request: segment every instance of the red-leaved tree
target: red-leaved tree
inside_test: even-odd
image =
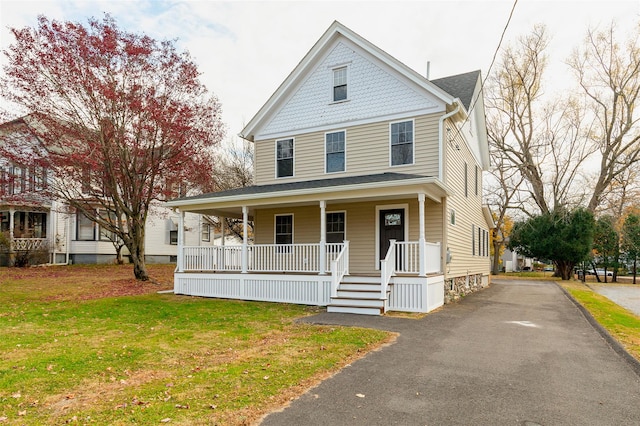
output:
[[[51,196],[62,199],[79,214],[83,214],[119,239],[129,249],[136,279],[148,280],[145,264],[145,224],[155,205],[179,191],[207,190],[212,181],[210,173],[213,169],[213,148],[225,136],[218,101],[199,80],[199,70],[187,52],[178,52],[172,41],[157,41],[145,35],[127,32],[119,28],[111,16],[107,15],[101,20],[90,19],[87,26],[78,23],[51,21],[41,15],[36,28],[11,29],[16,41],[4,52],[8,61],[0,81],[0,94],[8,101],[23,108],[30,130],[40,142],[26,148],[15,136],[0,141],[0,155],[23,167],[47,169],[48,183],[45,189]]]

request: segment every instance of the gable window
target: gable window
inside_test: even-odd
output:
[[[76,240],[81,241],[95,241],[95,227],[94,223],[88,217],[82,213],[78,211],[76,218]]]
[[[333,70],[333,101],[336,102],[348,99],[347,98],[347,67],[341,67]]]
[[[293,244],[293,215],[289,214],[287,215],[275,215],[275,244]]]
[[[413,120],[390,124],[391,161],[391,165],[394,166],[400,165],[413,164],[414,145],[413,124]]]
[[[277,170],[276,170],[278,178],[285,177],[289,177],[293,176],[293,171],[294,141],[291,137],[291,139],[276,140],[276,166]]]
[[[325,138],[326,160],[325,158],[326,169],[326,173],[341,172],[345,171],[345,131],[338,131],[340,132],[326,133]]]
[[[345,212],[332,212],[326,214],[326,243],[342,243],[345,239]]]

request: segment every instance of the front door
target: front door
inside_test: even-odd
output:
[[[389,210],[381,210],[379,220],[379,230],[380,234],[379,239],[379,254],[380,260],[384,260],[390,245],[390,240],[393,239],[397,241],[404,241],[405,237],[404,232],[404,220],[405,213],[404,209],[391,209]],[[400,256],[397,256],[397,260],[401,263]]]

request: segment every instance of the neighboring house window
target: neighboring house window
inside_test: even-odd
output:
[[[176,230],[170,230],[169,233],[169,241],[170,245],[177,245],[178,243],[178,231]]]
[[[275,244],[293,244],[293,215],[275,215]]]
[[[115,233],[101,226],[99,228],[99,239],[102,241],[110,241],[112,242],[117,241],[117,237]],[[108,212],[107,215],[101,212],[101,217],[111,224],[116,225],[117,223],[116,216],[114,212]]]
[[[202,225],[202,229],[201,236],[202,241],[209,242],[210,240],[210,224],[203,223]]]
[[[0,232],[8,232],[10,224],[9,211],[1,211],[0,214]]]
[[[451,225],[455,225],[456,223],[456,214],[455,210],[452,209],[450,215],[450,221]]]
[[[83,241],[91,241],[95,240],[95,227],[93,222],[86,216],[82,213],[78,212],[76,216],[77,223],[76,224],[76,240]]]
[[[276,149],[277,177],[280,178],[285,177],[289,177],[293,176],[294,165],[293,161],[294,153],[294,139],[285,139],[281,140],[276,140]]]
[[[326,214],[326,243],[340,243],[344,242],[345,238],[345,212],[334,212]]]
[[[465,161],[464,166],[464,189],[465,197],[468,197],[468,165]]]
[[[333,70],[333,101],[336,102],[348,99],[347,98],[347,67],[342,67]]]
[[[338,131],[340,132],[326,133],[325,138],[326,160],[325,158],[326,166],[326,173],[339,172],[345,171],[345,131]]]
[[[413,164],[414,144],[413,125],[413,121],[403,121],[405,122],[392,123],[390,128],[391,152],[391,165],[394,166],[400,165]]]

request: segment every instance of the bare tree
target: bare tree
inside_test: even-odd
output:
[[[583,47],[575,50],[568,63],[575,73],[579,83],[589,103],[589,109],[595,117],[594,126],[588,134],[589,138],[595,145],[601,155],[599,169],[594,179],[595,183],[588,204],[589,210],[596,211],[612,182],[640,161],[640,130],[638,126],[640,117],[635,107],[640,95],[640,25],[630,34],[624,44],[617,39],[615,22],[606,29],[601,31],[589,29]]]

